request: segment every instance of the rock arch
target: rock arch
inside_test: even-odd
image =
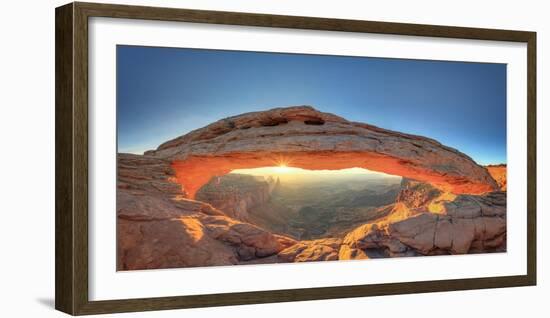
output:
[[[194,198],[196,192],[214,176],[224,175],[236,169],[281,165],[313,170],[326,169],[331,170],[358,167],[426,182],[444,191],[459,194],[481,194],[497,190],[498,186],[487,170],[474,162],[471,158],[455,149],[443,145],[432,139],[388,130],[363,123],[352,122],[332,114],[321,112],[309,106],[296,106],[249,113],[223,119],[162,144],[156,150],[148,151],[144,154],[171,161],[176,174],[177,180],[190,198]]]

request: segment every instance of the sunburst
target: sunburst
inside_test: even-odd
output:
[[[293,168],[291,168],[285,165],[280,165],[273,168],[273,170],[277,173],[281,174],[282,173],[291,173]]]
[[[278,156],[274,161],[274,166],[280,168],[284,170],[286,170],[290,169],[292,160],[289,158],[284,157],[282,156]]]

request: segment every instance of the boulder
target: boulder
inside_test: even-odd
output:
[[[299,262],[322,261],[338,260],[339,251],[342,240],[337,238],[326,238],[317,240],[301,241],[279,252],[277,257],[286,262]]]

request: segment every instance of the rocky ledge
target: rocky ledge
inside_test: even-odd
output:
[[[169,162],[146,156],[118,154],[117,224],[118,238],[118,250],[117,269],[122,270],[220,265],[230,265],[274,255],[296,242],[292,239],[270,233],[254,225],[228,217],[225,213],[205,203],[184,198],[180,185],[174,182],[174,173]]]
[[[376,257],[391,257],[425,255],[442,255],[506,251],[506,192],[493,192],[482,196],[468,195],[453,195],[441,192],[429,185],[409,180],[404,180],[403,189],[392,211],[389,215],[374,222],[360,226],[345,236],[339,254],[339,259],[358,259]]]

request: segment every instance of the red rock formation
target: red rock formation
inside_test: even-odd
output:
[[[429,185],[407,180],[402,183],[403,189],[399,196],[393,211],[388,216],[374,222],[360,226],[351,232],[344,238],[339,254],[339,259],[356,259],[369,258],[368,254],[373,252],[388,257],[423,255],[456,254],[497,251],[506,251],[506,192],[494,192],[483,195],[448,195],[433,188]]]
[[[272,179],[268,180],[262,177],[258,177],[247,175],[229,174],[222,177],[213,179],[199,190],[195,198],[202,202],[208,203],[220,210],[231,217],[246,222],[250,222],[249,210],[256,206],[266,203],[270,198],[271,193],[275,185],[275,180]]]
[[[280,108],[259,112],[248,113],[224,119],[162,144],[157,150],[145,152],[150,156],[171,161],[178,181],[190,198],[194,198],[197,190],[214,176],[224,175],[235,169],[283,165],[313,170],[324,169],[339,169],[357,167],[402,176],[429,183],[443,191],[458,194],[481,194],[497,190],[498,186],[488,172],[463,153],[428,138],[391,131],[362,123],[351,122],[332,114],[320,112],[309,106]]]
[[[295,242],[295,240],[271,233],[251,224],[238,221],[227,216],[221,211],[208,204],[184,198],[179,185],[174,182],[174,173],[168,162],[146,156],[118,154],[117,224],[118,248],[117,269],[123,270],[219,265],[229,265],[274,255]]]
[[[499,187],[502,191],[506,191],[507,187],[507,167],[504,163],[499,165],[491,165],[486,167],[490,174],[497,183]]]
[[[117,212],[118,252],[116,267],[120,270],[218,265],[313,261],[423,255],[456,254],[506,250],[506,193],[497,191],[506,189],[506,167],[481,167],[466,155],[428,138],[399,133],[351,121],[304,106],[250,113],[224,119],[163,144],[157,150],[148,152],[143,156],[123,154],[118,155]],[[216,207],[193,199],[198,190],[214,176],[222,176],[233,169],[283,165],[314,170],[359,167],[415,179],[419,181],[404,180],[396,203],[385,207],[380,219],[358,227],[343,237],[297,242],[291,238],[274,234],[247,222],[238,209],[229,210],[240,204],[241,199],[252,201],[242,196],[230,202],[216,202]]]
[[[322,239],[307,241],[301,241],[279,252],[278,257],[285,262],[299,262],[322,261],[338,260],[338,255],[342,240],[337,238],[325,238],[327,239]]]

